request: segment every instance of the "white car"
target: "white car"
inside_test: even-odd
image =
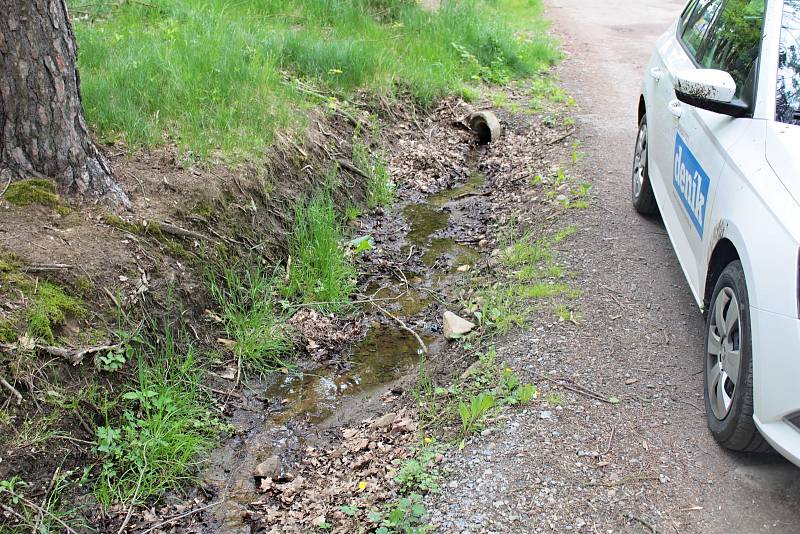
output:
[[[660,39],[646,73],[639,105],[639,130],[632,175],[632,198],[635,209],[644,214],[660,213],[696,301],[707,314],[706,341],[703,350],[707,423],[715,439],[725,447],[740,451],[765,451],[771,446],[800,467],[800,0],[691,0],[679,18]]]

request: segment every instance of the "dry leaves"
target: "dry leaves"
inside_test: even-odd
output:
[[[307,532],[324,523],[332,524],[332,532],[352,532],[356,524],[369,525],[368,511],[380,508],[381,504],[394,496],[393,462],[409,458],[413,453],[417,424],[413,413],[405,409],[398,412],[365,422],[357,428],[343,429],[341,442],[337,447],[329,449],[307,448],[304,457],[291,475],[284,475],[277,479],[263,479],[260,487],[265,497],[252,505],[253,515],[269,532]],[[352,507],[356,510],[351,516],[341,511],[342,506]]]

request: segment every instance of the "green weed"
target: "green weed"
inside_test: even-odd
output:
[[[305,303],[319,303],[318,307],[328,310],[339,310],[346,304],[355,287],[356,272],[342,245],[343,235],[341,223],[336,214],[329,191],[322,191],[306,202],[298,202],[295,209],[294,225],[289,237],[289,250],[291,261],[288,271],[288,281],[285,292],[286,296],[297,299]]]
[[[415,534],[424,534],[433,530],[424,520],[427,511],[423,503],[423,498],[420,494],[412,493],[406,497],[402,497],[385,505],[383,510],[370,512],[367,517],[372,522],[379,526],[374,530],[375,534],[390,534],[394,533]]]
[[[244,372],[260,374],[289,366],[285,359],[291,353],[292,343],[285,326],[285,318],[278,304],[280,292],[281,281],[276,272],[271,273],[258,266],[248,268],[223,266],[220,273],[209,272],[207,276],[211,294],[219,306],[222,321],[227,337],[234,342],[232,349]]]
[[[118,398],[104,405],[105,425],[96,428],[97,452],[100,465],[94,489],[95,496],[102,505],[107,506],[115,502],[141,503],[149,498],[162,495],[164,491],[179,489],[183,484],[193,480],[203,454],[215,444],[221,427],[200,388],[203,371],[197,364],[195,348],[189,346],[183,347],[172,328],[166,326],[163,338],[158,344],[141,346],[137,371],[137,381],[121,393]]]
[[[558,407],[565,406],[567,402],[565,396],[560,393],[554,392],[546,395],[544,398],[548,405],[554,407]]]
[[[396,472],[394,480],[400,486],[400,492],[404,494],[413,493],[419,493],[438,492],[441,476],[435,462],[437,451],[436,447],[431,443],[420,446],[413,457],[402,462]]]
[[[461,420],[461,435],[465,437],[477,430],[481,421],[496,405],[496,400],[494,396],[488,393],[483,392],[474,396],[467,402],[459,402],[458,409]]]

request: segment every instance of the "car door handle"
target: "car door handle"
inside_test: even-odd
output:
[[[654,67],[650,69],[650,75],[654,80],[659,81],[661,80],[664,74],[661,68],[657,67]]]
[[[681,119],[683,112],[683,104],[678,100],[676,99],[669,102],[668,106],[669,112],[677,119]]]

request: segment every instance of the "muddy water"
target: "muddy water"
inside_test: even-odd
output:
[[[270,456],[277,455],[284,459],[284,465],[301,453],[303,446],[317,444],[326,429],[359,416],[377,393],[390,388],[400,378],[415,373],[420,357],[418,343],[413,336],[382,316],[373,316],[374,321],[363,340],[354,345],[347,356],[299,375],[281,375],[264,382],[249,382],[242,392],[243,396],[231,418],[237,434],[213,454],[209,466],[203,474],[204,486],[212,490],[220,504],[212,509],[211,521],[216,531],[229,533],[251,532],[246,520],[247,507],[259,498],[253,473],[256,466]],[[460,206],[484,185],[484,176],[475,173],[463,186],[432,195],[426,203],[405,205],[399,208],[409,228],[397,259],[408,264],[404,268],[406,280],[399,280],[393,273],[373,274],[363,293],[382,299],[393,313],[415,327],[433,356],[445,343],[438,331],[439,295],[447,291],[448,283],[457,276],[459,266],[473,264],[480,257],[477,248],[459,242],[455,233],[474,223],[465,222],[462,214],[471,211]],[[382,238],[395,240],[398,236],[388,235]],[[375,236],[379,246],[382,236]]]

